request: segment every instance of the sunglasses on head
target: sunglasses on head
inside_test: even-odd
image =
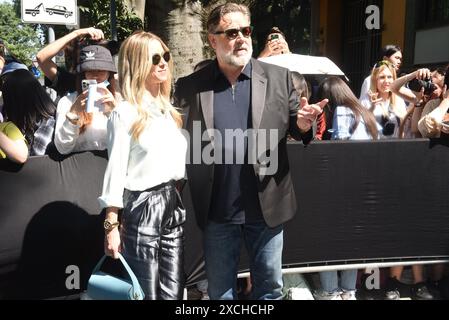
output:
[[[237,38],[240,32],[245,37],[250,37],[252,32],[252,27],[250,26],[245,26],[247,27],[237,28],[233,28],[222,31],[217,31],[213,33],[214,35],[225,34],[225,35],[229,40],[233,40]]]
[[[392,67],[393,66],[391,62],[384,60],[382,61],[380,61],[376,63],[375,68],[380,68],[382,66]]]
[[[171,57],[170,53],[171,52],[167,51],[162,54],[163,55],[159,54],[154,54],[152,57],[152,64],[154,65],[158,65],[163,57],[164,61],[168,63],[170,61]]]

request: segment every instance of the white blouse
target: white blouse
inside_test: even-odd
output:
[[[178,180],[185,177],[185,170],[187,146],[187,141],[169,112],[162,114],[154,104],[150,104],[147,109],[151,114],[151,118],[137,141],[131,136],[131,128],[137,117],[137,108],[127,102],[121,102],[111,114],[108,123],[108,148],[109,160],[105,174],[102,195],[99,199],[100,204],[102,208],[112,207],[123,208],[123,195],[124,189],[132,191],[143,191],[171,180]]]
[[[84,132],[80,135],[80,126],[74,124],[67,119],[66,116],[77,97],[77,93],[73,92],[63,97],[59,102],[57,108],[57,114],[54,143],[57,149],[61,154],[67,154],[75,152],[98,150],[105,150],[107,147],[107,116],[101,112],[105,109],[101,107],[97,113],[97,111],[93,113],[92,121],[86,128]]]
[[[380,103],[383,105],[377,104],[373,112],[379,128],[381,128],[379,133],[380,139],[390,139],[399,138],[400,119],[396,115],[393,111],[390,105],[389,101],[384,101]],[[387,122],[389,122],[394,126],[394,130],[391,135],[384,135],[382,129]],[[404,100],[396,95],[396,104],[398,109],[406,110],[406,106]],[[364,99],[360,101],[365,108],[370,109],[372,104],[369,99]],[[384,119],[383,114],[384,116],[383,110],[388,110],[388,119]]]

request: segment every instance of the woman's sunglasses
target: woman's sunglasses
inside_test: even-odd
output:
[[[159,54],[154,54],[152,57],[152,64],[155,65],[159,65],[159,62],[160,64],[162,58],[168,63],[170,61],[171,57],[170,53],[171,52],[167,51],[162,54],[163,55]]]
[[[238,28],[240,29],[236,28],[229,29],[222,31],[217,31],[213,33],[214,35],[225,34],[225,35],[229,40],[233,40],[237,38],[240,32],[245,37],[250,37],[252,32],[252,27],[250,26],[245,26],[247,27]]]

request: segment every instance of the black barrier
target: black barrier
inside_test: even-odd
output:
[[[426,140],[409,141],[386,141],[366,143],[350,142],[315,143],[305,148],[300,144],[289,144],[289,158],[299,206],[297,217],[286,225],[283,263],[285,267],[321,266],[335,264],[413,260],[449,258],[449,147]],[[103,246],[102,213],[96,199],[100,193],[106,162],[104,156],[83,152],[59,161],[45,157],[32,158],[22,167],[0,160],[0,298],[46,298],[73,295],[84,289],[91,271],[102,254]],[[189,214],[186,229],[186,255],[185,268],[189,284],[203,277],[201,241],[201,233],[197,227],[187,187],[184,191],[184,201]],[[242,253],[240,271],[248,270],[247,256]],[[73,280],[74,267],[79,269],[80,289]]]

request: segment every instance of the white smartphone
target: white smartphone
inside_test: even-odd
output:
[[[81,84],[82,90],[83,92],[89,89],[89,85],[91,84],[95,84],[97,83],[96,80],[91,80],[83,79]]]
[[[83,92],[88,89],[88,95],[87,99],[86,112],[90,113],[95,111],[94,106],[97,99],[97,81],[95,80],[88,80],[84,79],[86,80],[82,80],[82,88]]]

